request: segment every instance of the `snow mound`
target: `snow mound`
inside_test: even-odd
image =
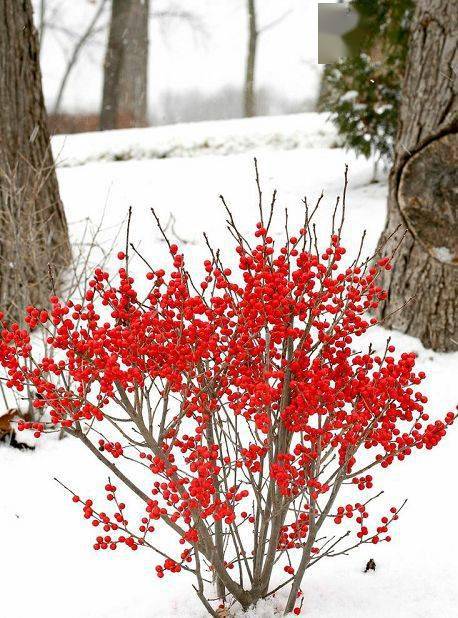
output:
[[[338,142],[337,132],[329,120],[328,114],[304,113],[285,116],[257,117],[258,118],[189,123],[141,129],[129,129],[68,135],[57,135],[52,138],[52,146],[55,159],[60,167],[73,167],[96,161],[120,161],[146,159],[158,159],[199,156],[209,154],[227,155],[256,150],[292,150],[298,148],[331,148],[336,146]]]
[[[245,612],[241,608],[237,608],[234,614],[234,618],[279,618],[283,616],[282,609],[283,605],[274,598],[271,597],[267,599],[262,599],[257,603],[255,607],[252,607]]]

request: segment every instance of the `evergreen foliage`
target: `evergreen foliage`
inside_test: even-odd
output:
[[[354,45],[357,40],[359,52],[326,67],[323,77],[322,91],[320,95],[319,106],[320,111],[330,111],[345,145],[368,158],[391,160],[396,132],[399,103],[408,45],[408,37],[413,6],[413,0],[355,0],[352,5],[360,15],[360,21],[356,29],[344,37],[350,51],[354,51]]]

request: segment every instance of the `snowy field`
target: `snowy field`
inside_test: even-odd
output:
[[[225,155],[253,151],[253,149],[286,150],[301,148],[333,147],[338,144],[339,139],[334,125],[328,121],[328,114],[304,113],[273,117],[260,117],[222,121],[212,121],[178,124],[169,126],[77,134],[69,136],[63,135],[54,136],[52,145],[54,155],[60,167],[70,167],[96,161],[122,161],[134,159],[157,159],[200,156],[211,154]]]
[[[185,255],[194,265],[206,256],[201,234],[206,230],[213,245],[227,251],[233,245],[229,236],[224,234],[224,214],[217,196],[224,194],[243,230],[251,229],[258,218],[252,156],[258,158],[266,204],[274,187],[278,190],[277,231],[281,231],[283,208],[288,207],[291,230],[302,218],[301,201],[305,195],[312,204],[324,189],[325,197],[318,224],[325,231],[337,195],[341,192],[345,162],[349,164],[350,175],[344,243],[350,253],[356,251],[362,231],[367,228],[367,254],[374,248],[385,218],[386,179],[371,185],[372,164],[333,146],[330,128],[320,135],[316,127],[322,120],[309,117],[310,136],[296,138],[296,149],[284,143],[281,149],[273,149],[266,120],[253,120],[245,132],[235,125],[215,127],[213,133],[226,148],[207,148],[205,156],[174,150],[163,159],[154,154],[157,143],[179,143],[179,132],[167,134],[165,129],[69,137],[54,143],[54,150],[62,150],[63,167],[58,171],[62,197],[75,241],[86,217],[97,226],[103,216],[102,242],[106,248],[122,248],[123,241],[114,240],[131,204],[133,211],[131,241],[157,266],[166,254],[148,208],[154,206],[165,224],[173,214],[175,221],[172,233],[186,242]],[[206,616],[185,574],[173,575],[159,581],[154,574],[155,556],[148,551],[93,552],[94,531],[52,477],[56,476],[84,497],[101,495],[106,480],[105,471],[75,440],[41,440],[35,452],[20,452],[0,445],[0,527],[2,531],[0,548],[1,618],[197,618]],[[308,572],[303,583],[305,600],[302,615],[312,618],[428,618],[456,616],[458,604],[458,555],[456,474],[458,446],[457,427],[452,427],[446,439],[430,453],[423,452],[374,475],[375,490],[385,489],[381,507],[408,502],[392,532],[392,543],[365,546],[346,557],[324,560]],[[457,403],[458,354],[443,355],[425,351],[417,340],[378,328],[369,332],[377,348],[382,348],[389,333],[400,351],[411,350],[418,352],[418,364],[428,375],[422,389],[428,397],[432,417],[442,416]],[[259,128],[264,137],[244,144],[239,153],[228,135],[256,134]],[[246,616],[274,617],[274,605],[266,604]],[[185,129],[187,143],[195,144],[202,127]],[[378,570],[364,575],[363,568],[369,558],[374,558]],[[282,122],[272,118],[270,134],[282,134]],[[116,157],[113,153],[130,151],[131,157]]]

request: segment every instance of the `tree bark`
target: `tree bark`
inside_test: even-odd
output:
[[[68,263],[70,256],[70,249],[66,219],[60,197],[51,149],[42,89],[37,33],[34,27],[31,0],[0,0],[0,303],[2,310],[10,313],[9,317],[16,317],[24,308],[24,303],[33,302],[46,305],[49,293],[48,263],[53,268],[56,284],[58,275]]]
[[[255,67],[258,36],[255,0],[247,0],[247,5],[249,25],[249,30],[248,45],[246,65],[245,83],[244,90],[244,113],[245,117],[250,117],[255,116],[256,112],[255,90]]]
[[[112,10],[108,43],[104,69],[104,79],[103,96],[100,123],[101,130],[113,129],[127,127],[141,127],[147,125],[148,56],[148,42],[149,0],[112,0]]]
[[[457,50],[458,14],[455,3],[448,0],[418,0],[412,25],[406,71],[404,78],[394,162],[390,175],[387,220],[380,241],[383,255],[389,256],[395,251],[392,270],[385,272],[381,283],[388,292],[388,299],[379,307],[378,316],[385,325],[419,338],[425,347],[441,351],[458,350],[458,177]]]

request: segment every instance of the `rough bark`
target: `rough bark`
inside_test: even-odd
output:
[[[380,241],[383,255],[391,255],[396,248],[392,269],[384,274],[382,284],[389,292],[387,300],[380,307],[378,317],[388,326],[419,338],[425,347],[443,351],[458,350],[458,159],[457,48],[458,14],[455,3],[448,0],[418,0],[412,25],[406,71],[404,78],[394,165],[390,173],[387,220]],[[405,231],[407,235],[397,247]]]
[[[56,278],[68,262],[70,255],[67,226],[59,192],[51,149],[42,90],[37,34],[33,24],[31,0],[0,0],[0,302],[3,310],[11,310],[10,317],[16,317],[25,302],[46,303],[49,294],[48,263],[53,266]],[[46,278],[46,286],[41,285]]]
[[[124,127],[139,127],[147,125],[148,58],[148,40],[149,0],[113,0],[109,36],[104,68],[104,79],[103,96],[100,123],[101,130],[114,129]]]
[[[244,91],[244,113],[245,117],[251,117],[256,114],[255,87],[255,69],[258,34],[257,25],[255,0],[247,0],[247,6],[249,26],[248,47],[247,53],[246,68]]]

